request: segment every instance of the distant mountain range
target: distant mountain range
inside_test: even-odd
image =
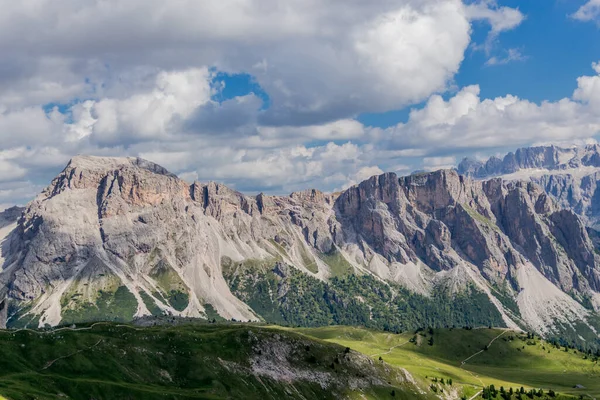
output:
[[[336,195],[309,190],[285,196],[247,196],[217,183],[187,183],[156,164],[137,158],[75,157],[50,185],[23,210],[12,209],[0,214],[0,226],[2,298],[8,326],[43,326],[95,320],[130,320],[140,316],[165,314],[212,319],[260,320],[283,324],[309,326],[333,324],[359,325],[395,331],[431,326],[502,326],[525,329],[590,347],[600,345],[600,259],[596,227],[600,220],[595,177],[600,164],[600,146],[567,149],[550,146],[526,149],[484,162],[465,160],[456,168],[401,177],[391,173],[375,176]]]
[[[582,217],[588,225],[597,229],[600,227],[600,188],[596,187],[600,176],[600,145],[588,145],[590,146],[564,148],[553,146],[523,148],[508,154],[502,159],[493,157],[483,162],[465,158],[458,166],[457,170],[460,174],[478,179],[489,179],[493,177],[500,177],[506,180],[524,180],[533,182],[539,185],[558,202],[561,207],[570,208]]]

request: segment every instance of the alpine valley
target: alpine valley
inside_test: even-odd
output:
[[[392,173],[375,176],[340,193],[325,194],[313,189],[284,196],[248,196],[217,183],[187,183],[154,163],[137,158],[103,158],[77,155],[40,195],[24,208],[11,208],[0,214],[1,281],[0,325],[14,328],[51,326],[98,321],[128,322],[143,317],[184,317],[214,320],[259,321],[288,326],[354,325],[400,333],[422,327],[442,328],[491,326],[525,330],[586,349],[597,349],[600,345],[600,223],[600,146],[567,149],[552,146],[529,148],[485,161],[463,160],[456,170],[443,170],[400,177]]]

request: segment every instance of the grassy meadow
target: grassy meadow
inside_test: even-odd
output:
[[[294,329],[294,331],[330,342],[346,346],[395,366],[405,368],[422,384],[432,384],[434,379],[452,379],[453,385],[464,386],[463,394],[469,397],[480,391],[482,387],[492,385],[496,387],[534,389],[553,390],[560,394],[578,397],[582,395],[587,398],[600,398],[600,366],[592,358],[573,349],[557,348],[539,338],[528,339],[526,335],[511,331],[495,329],[440,329],[398,334],[374,331],[361,328],[336,326],[320,328]],[[582,385],[585,389],[574,388]]]

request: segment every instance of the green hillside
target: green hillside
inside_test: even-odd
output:
[[[74,331],[68,328],[45,332],[27,330],[15,331],[0,331],[0,396],[10,400],[31,399],[259,399],[359,399],[420,399],[433,398],[430,394],[419,394],[416,386],[408,382],[401,371],[388,365],[375,362],[361,354],[341,346],[289,332],[240,324],[202,324],[143,328],[109,323],[97,323]]]
[[[513,387],[513,392],[523,386],[526,391],[543,389],[546,397],[550,389],[559,394],[558,398],[600,398],[600,367],[595,356],[572,349],[558,348],[547,342],[508,330],[490,329],[429,329],[418,332],[397,334],[350,327],[326,327],[294,330],[312,337],[347,346],[390,364],[405,368],[415,377],[439,388],[448,388],[448,379],[452,380],[453,386],[464,386],[463,395],[470,397],[492,384],[498,391],[501,386],[507,391]],[[509,398],[518,399],[516,394]],[[443,377],[445,385],[440,382]],[[584,388],[576,388],[577,384]]]
[[[0,331],[0,396],[10,400],[31,399],[262,399],[462,399],[571,399],[600,397],[600,367],[594,355],[555,346],[536,337],[501,329],[430,329],[398,334],[353,327],[291,328],[225,323],[209,324],[196,322],[188,325],[143,327],[105,323],[47,331]],[[535,395],[527,396],[531,389],[536,389]]]
[[[297,269],[280,264],[257,263],[255,259],[235,264],[228,259],[223,261],[223,274],[233,294],[249,305],[266,323],[290,326],[315,327],[335,325],[364,326],[374,329],[396,332],[412,330],[422,326],[446,327],[457,326],[505,326],[502,316],[484,293],[472,285],[459,293],[450,293],[440,288],[433,297],[428,297],[411,292],[400,285],[389,282],[383,282],[370,275],[357,275],[337,276],[325,282],[303,273]]]

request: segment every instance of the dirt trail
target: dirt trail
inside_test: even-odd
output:
[[[486,386],[485,385],[481,379],[480,380],[479,376],[474,373],[470,371],[465,369],[465,371],[471,375],[471,376],[479,381],[482,387]]]
[[[392,352],[393,350],[394,349],[402,346],[410,342],[408,341],[407,341],[400,344],[390,347],[388,351],[381,353],[372,354],[370,355],[371,357],[388,354]]]
[[[65,327],[46,331],[42,331],[29,328],[23,328],[15,330],[0,330],[0,333],[8,333],[12,334],[20,332],[29,332],[39,334],[51,334],[62,331],[66,330],[73,331],[79,331],[90,330],[94,327],[98,325],[105,324],[110,324],[107,322],[98,322],[93,324],[88,327],[78,328]]]
[[[84,331],[91,330],[95,327],[101,325],[112,325],[112,323],[103,321],[94,323],[88,327],[77,328],[65,327],[51,330],[43,331],[35,330],[28,328],[24,328],[16,330],[0,330],[0,333],[8,333],[12,334],[20,332],[29,332],[42,335],[48,334],[52,334],[63,331]],[[46,364],[41,370],[45,370],[49,368],[56,362],[62,359],[68,358],[80,353],[91,349],[99,345],[104,339],[99,339],[96,343],[90,346],[83,349],[78,350],[72,353],[57,358],[46,363]],[[142,328],[134,327],[129,325],[119,324],[113,326],[118,327],[122,327],[127,328],[138,331],[143,329]]]
[[[485,351],[485,350],[482,349],[461,362],[461,367],[469,360]],[[507,332],[508,332],[508,330],[504,330],[502,333],[495,337],[490,341],[486,347],[487,348],[489,349],[493,342]]]
[[[95,344],[87,347],[83,349],[81,349],[67,355],[59,357],[46,363],[46,365],[41,369],[44,370],[50,368],[53,364],[59,360],[71,357],[82,352],[89,350],[97,346],[101,343],[103,339],[99,339]]]
[[[484,390],[481,390],[478,392],[470,398],[467,400],[473,400],[479,396],[483,391]]]
[[[23,328],[15,330],[0,330],[0,333],[7,333],[12,334],[20,332],[29,332],[38,334],[42,335],[47,334],[53,334],[62,331],[81,331],[92,330],[95,326],[102,325],[111,325],[114,323],[102,321],[104,322],[97,322],[93,324],[88,327],[76,328],[66,327],[44,331],[36,330],[28,328]],[[128,328],[134,330],[140,330],[143,328],[139,328],[129,325],[120,324],[118,325],[113,325],[116,327],[123,327]]]
[[[480,350],[472,355],[461,362],[460,368],[464,370],[471,375],[471,376],[479,381],[482,387],[486,387],[483,381],[479,378],[479,376],[472,372],[463,368],[464,364],[469,360],[480,354],[486,350]],[[511,331],[507,329],[495,337],[490,341],[486,347],[488,348],[492,345],[494,341],[501,337],[505,333]],[[472,400],[476,398],[482,391],[480,391],[468,400]]]

